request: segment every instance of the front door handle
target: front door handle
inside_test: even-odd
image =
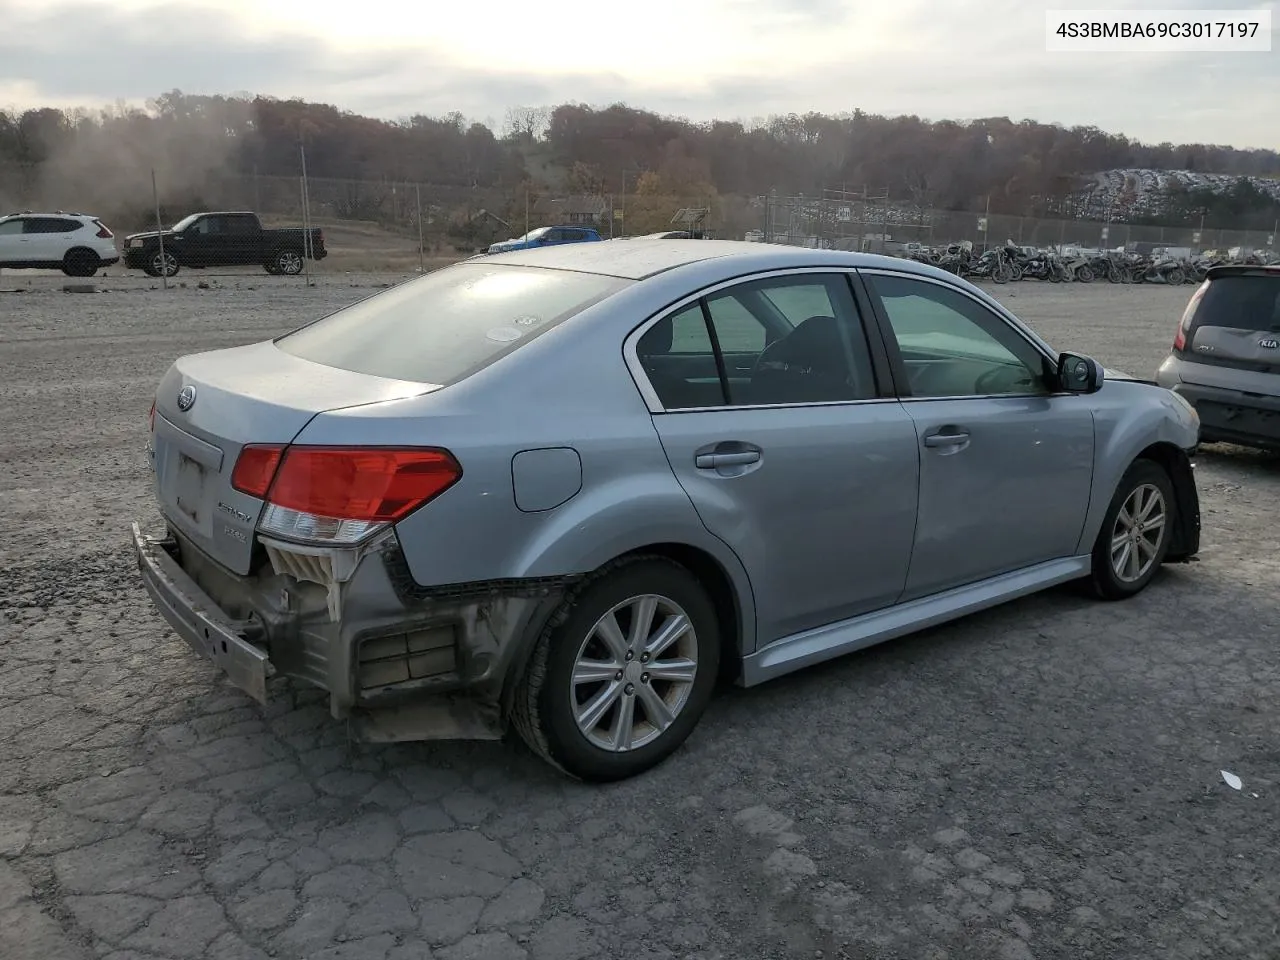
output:
[[[967,432],[958,432],[956,433],[939,433],[926,436],[923,440],[923,445],[927,447],[933,448],[959,445],[968,441],[971,438]]]
[[[728,466],[744,465],[758,462],[761,457],[760,452],[755,450],[736,452],[698,454],[695,459],[695,466],[700,469],[715,469]]]

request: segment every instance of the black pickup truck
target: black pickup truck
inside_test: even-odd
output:
[[[261,265],[270,274],[297,275],[304,269],[304,258],[309,257],[317,261],[327,257],[321,228],[311,228],[309,239],[304,228],[265,229],[254,212],[196,212],[163,232],[163,257],[161,253],[161,234],[154,231],[132,234],[124,238],[124,265],[129,268],[142,270],[150,276],[174,276],[182,266],[193,268],[240,265]]]

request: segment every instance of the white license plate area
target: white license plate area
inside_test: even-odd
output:
[[[174,505],[196,525],[203,526],[207,518],[204,495],[205,489],[205,470],[201,464],[180,451],[175,451],[176,455],[174,486]]]

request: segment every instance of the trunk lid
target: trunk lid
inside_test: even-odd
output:
[[[263,501],[235,490],[231,485],[232,472],[242,447],[251,443],[290,443],[316,414],[332,410],[411,397],[439,389],[435,385],[382,378],[323,365],[285,353],[269,342],[181,357],[171,366],[157,389],[154,428],[154,478],[156,498],[166,519],[218,562],[240,575],[250,572],[255,531]]]
[[[1218,268],[1212,272],[1186,329],[1185,355],[1192,363],[1183,379],[1193,383],[1199,382],[1195,368],[1199,366],[1236,369],[1265,374],[1280,374],[1280,271],[1269,270],[1218,272]],[[1215,380],[1214,371],[1205,370],[1204,374]]]

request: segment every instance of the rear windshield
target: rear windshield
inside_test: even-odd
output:
[[[1226,327],[1254,332],[1280,332],[1280,276],[1226,275],[1209,281],[1193,320],[1195,327],[1206,326]]]
[[[444,385],[457,382],[588,307],[634,282],[620,278],[571,271],[465,262],[415,279],[352,305],[276,340],[280,349],[306,360],[375,376]]]

